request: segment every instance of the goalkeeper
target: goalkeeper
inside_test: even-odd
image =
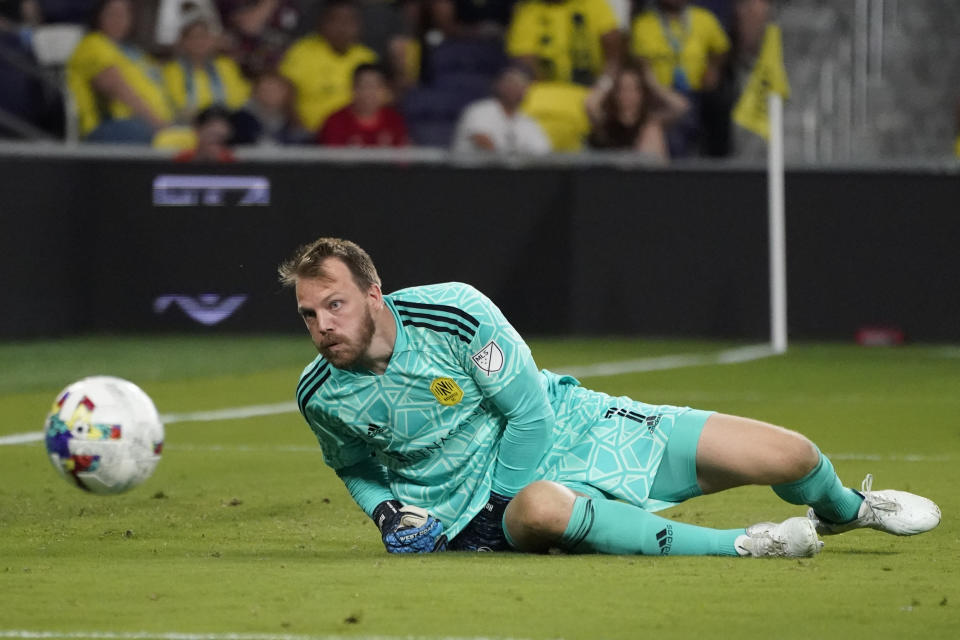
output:
[[[295,289],[297,308],[320,355],[303,371],[296,392],[298,406],[322,447],[325,462],[335,470],[357,503],[376,522],[387,550],[396,553],[450,550],[541,552],[553,548],[582,553],[749,556],[812,556],[821,549],[820,536],[866,526],[900,536],[931,530],[940,520],[939,508],[928,499],[901,491],[872,491],[870,474],[859,491],[843,486],[827,457],[799,433],[750,419],[667,405],[652,405],[585,389],[573,378],[537,370],[528,346],[491,301],[467,284],[452,283],[413,287],[384,296],[372,259],[353,242],[322,237],[298,249],[279,269],[281,281]],[[810,506],[806,516],[725,531],[667,520],[652,513],[695,496],[749,484],[768,485],[788,503]]]

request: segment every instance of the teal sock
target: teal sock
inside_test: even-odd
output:
[[[847,522],[857,517],[863,498],[859,493],[843,486],[828,458],[820,452],[820,460],[816,467],[799,481],[772,486],[773,491],[783,499],[792,504],[805,504],[811,506],[818,517],[834,523]]]
[[[706,528],[670,520],[657,516],[642,509],[625,503],[609,500],[594,500],[579,495],[575,501],[572,515],[560,542],[561,547],[569,551],[588,553],[662,555],[717,555],[738,556],[735,546],[736,538],[745,534],[745,529],[722,530]]]

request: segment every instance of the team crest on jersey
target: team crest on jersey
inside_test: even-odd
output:
[[[471,357],[477,367],[488,375],[501,370],[504,363],[504,355],[502,351],[495,341],[491,340],[478,352]]]
[[[442,405],[451,406],[458,404],[463,398],[464,392],[454,380],[448,377],[438,377],[433,380],[429,388],[433,394]]]

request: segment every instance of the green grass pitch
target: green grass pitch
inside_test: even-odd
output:
[[[295,412],[235,420],[169,423],[163,460],[148,483],[120,497],[86,496],[57,477],[40,442],[0,446],[0,637],[176,638],[185,633],[217,640],[290,637],[608,639],[717,637],[826,638],[960,638],[960,350],[957,346],[860,347],[801,343],[782,356],[729,365],[702,366],[584,379],[586,386],[651,402],[689,405],[759,418],[802,431],[831,456],[843,481],[856,488],[867,471],[874,473],[876,488],[897,488],[924,494],[941,504],[943,523],[927,535],[901,539],[866,530],[828,538],[821,556],[804,560],[459,554],[395,557],[384,553],[376,531],[323,462],[311,433]],[[124,376],[142,385],[164,414],[291,401],[299,370],[314,354],[306,337],[230,337],[209,338],[91,338],[0,345],[0,437],[39,429],[57,391],[76,378],[96,373]],[[768,488],[750,487],[689,501],[663,514],[687,522],[726,528],[803,514],[804,509],[781,502]],[[550,368],[670,354],[718,351],[722,344],[633,340],[542,340],[531,342],[539,365]]]

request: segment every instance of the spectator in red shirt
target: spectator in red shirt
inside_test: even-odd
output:
[[[353,75],[353,101],[347,106],[331,114],[317,133],[316,142],[321,145],[338,146],[392,147],[405,146],[409,144],[407,129],[402,115],[390,105],[391,95],[385,71],[377,64],[362,64],[357,67]]]

